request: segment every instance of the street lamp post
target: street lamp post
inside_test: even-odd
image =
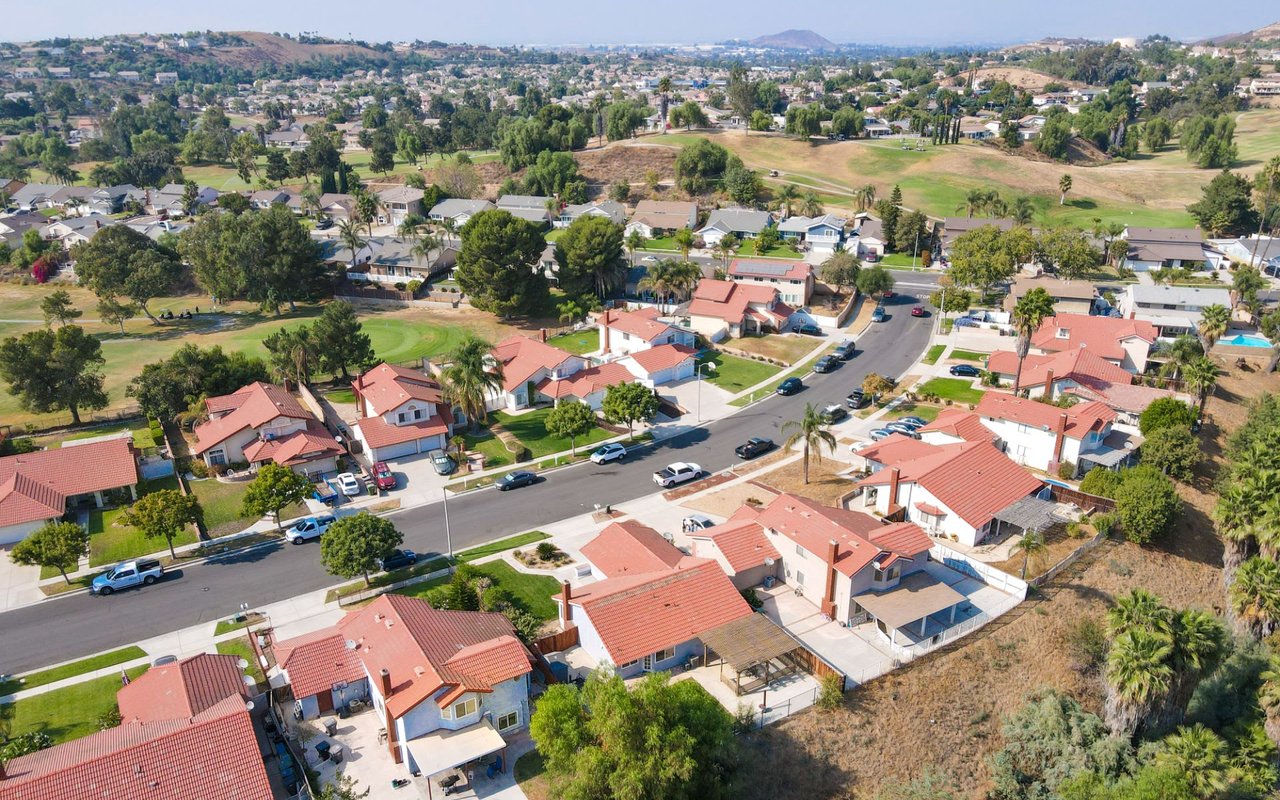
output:
[[[442,488],[444,512],[444,517],[446,532],[447,554],[451,560],[453,555],[451,540],[451,531],[449,519],[447,500],[447,489]]]
[[[697,377],[697,416],[699,424],[702,420],[701,407],[701,394],[702,372],[704,367],[709,368],[713,373],[715,370],[715,364],[709,361],[697,365],[695,370]]]

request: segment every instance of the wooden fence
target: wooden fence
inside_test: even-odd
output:
[[[1116,505],[1114,500],[1081,492],[1058,484],[1050,484],[1050,491],[1051,499],[1057,502],[1073,504],[1089,513],[1110,513],[1115,511]]]
[[[415,299],[411,292],[395,290],[394,288],[382,288],[365,286],[357,287],[348,283],[343,283],[335,290],[335,296],[362,299],[388,300],[408,303]]]
[[[798,648],[791,653],[804,671],[810,674],[820,681],[829,675],[838,676],[841,682],[841,691],[845,690],[847,683],[847,679],[844,673],[834,667],[797,640]]]
[[[579,644],[579,630],[575,625],[565,630],[544,636],[531,643],[542,654],[559,652]]]

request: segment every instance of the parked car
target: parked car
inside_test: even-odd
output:
[[[455,470],[457,465],[453,458],[446,453],[443,449],[437,448],[429,452],[433,468],[438,475],[449,475]]]
[[[872,441],[879,441],[893,434],[895,432],[884,428],[880,428],[870,431],[869,435]]]
[[[379,461],[374,466],[375,483],[379,490],[391,490],[396,488],[397,484],[397,479],[385,462]]]
[[[918,305],[911,308],[911,316],[916,317],[926,317],[926,309],[922,306]]]
[[[363,493],[363,487],[361,483],[353,473],[348,472],[337,475],[336,479],[339,489],[343,495],[349,497],[358,496]]]
[[[840,366],[843,362],[833,355],[827,355],[818,359],[813,368],[814,373],[826,374],[833,371]]]
[[[178,662],[178,657],[175,655],[164,655],[153,659],[151,666],[156,667],[164,666]]]
[[[896,294],[893,290],[883,292],[882,297],[884,299],[890,299],[896,297]]]
[[[334,226],[334,221],[329,217],[325,216],[319,218],[316,223],[315,228],[318,230],[328,230]]]
[[[515,488],[531,485],[537,481],[537,477],[534,473],[526,471],[515,471],[507,474],[495,481],[495,486],[501,491],[506,491]]]
[[[292,544],[299,545],[307,541],[320,538],[336,520],[333,515],[324,515],[319,517],[307,517],[298,521],[286,531],[285,538]]]
[[[910,425],[897,421],[885,424],[884,429],[907,436],[914,437],[916,428]]]
[[[747,460],[753,459],[773,449],[775,446],[773,441],[767,438],[753,437],[743,444],[735,448],[735,454],[740,458]]]
[[[899,419],[900,422],[916,425],[918,427],[922,427],[928,424],[928,422],[922,418],[917,416],[906,416]]]
[[[804,385],[800,378],[794,377],[786,379],[780,383],[776,391],[777,395],[787,396],[794,395],[803,389]]]
[[[832,352],[831,355],[836,357],[843,361],[847,361],[856,356],[856,346],[854,342],[845,340],[841,342]]]
[[[379,568],[384,571],[389,571],[413,565],[417,562],[417,555],[413,550],[405,549],[395,549],[388,556],[378,561]]]
[[[820,336],[824,333],[819,326],[811,323],[798,323],[791,328],[794,333],[813,336]]]
[[[711,528],[717,525],[711,518],[703,514],[692,514],[683,518],[682,525],[683,532],[694,532]]]
[[[824,421],[828,424],[832,424],[840,421],[848,417],[848,411],[842,406],[838,404],[832,404],[822,408],[821,415]]]
[[[846,404],[849,408],[858,409],[865,407],[870,403],[870,399],[866,395],[861,389],[854,389],[846,398]]]
[[[871,321],[874,323],[880,323],[885,321],[886,317],[886,312],[882,306],[877,306],[873,312]]]
[[[703,474],[702,468],[697,463],[676,462],[659,471],[653,473],[653,481],[662,488],[666,488],[697,479]]]
[[[158,560],[150,559],[137,560],[121,562],[93,579],[90,590],[93,594],[104,596],[109,595],[116,591],[142,585],[152,585],[164,575],[164,567]]]
[[[982,372],[979,368],[968,364],[960,364],[950,366],[949,373],[954,376],[975,378],[981,376]]]
[[[619,443],[610,443],[599,448],[591,454],[590,458],[591,462],[598,465],[625,458],[627,452],[626,447]]]

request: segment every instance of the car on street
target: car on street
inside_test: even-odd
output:
[[[494,485],[501,491],[505,491],[516,488],[531,485],[537,481],[537,477],[534,473],[526,471],[516,471],[507,474],[496,480]]]
[[[836,348],[832,351],[831,355],[843,361],[847,361],[856,356],[856,346],[854,342],[846,340],[838,344]]]
[[[885,321],[886,317],[886,312],[882,306],[877,306],[874,310],[871,319],[873,323],[880,323]]]
[[[823,374],[831,372],[838,368],[843,362],[833,355],[824,355],[816,361],[812,370],[816,373]]]
[[[619,443],[610,443],[599,448],[591,454],[590,458],[591,462],[598,465],[625,458],[627,452],[626,447]]]
[[[653,473],[653,481],[662,488],[667,488],[697,479],[704,473],[699,464],[688,462],[674,462],[663,469]]]
[[[899,419],[898,421],[909,424],[913,424],[919,427],[923,427],[929,423],[922,418],[917,416],[906,416]]]
[[[378,489],[384,491],[396,489],[397,484],[397,479],[385,462],[380,461],[374,464],[374,471],[375,483]]]
[[[141,559],[119,563],[93,579],[90,589],[92,594],[104,596],[109,595],[116,591],[143,585],[152,585],[164,576],[164,568],[160,561],[153,559]]]
[[[804,388],[804,385],[800,378],[792,377],[782,381],[777,388],[776,393],[783,396],[788,396],[796,394]]]
[[[893,434],[895,432],[884,428],[877,429],[873,429],[869,434],[872,441],[879,441]]]
[[[384,571],[389,571],[413,565],[417,560],[417,555],[413,550],[405,549],[396,549],[383,559],[379,559],[378,564],[380,569]]]
[[[317,517],[307,517],[300,520],[288,529],[285,534],[286,540],[295,545],[299,545],[307,541],[320,538],[336,520],[331,514]]]
[[[847,396],[845,402],[848,407],[854,409],[859,409],[865,407],[870,403],[870,399],[866,395],[864,391],[860,389],[855,389]]]
[[[443,476],[451,474],[455,470],[457,465],[453,458],[446,453],[443,449],[437,448],[430,451],[429,456],[431,460],[434,471],[439,475]]]
[[[911,310],[911,316],[916,317],[922,317],[926,316],[926,309],[922,306],[916,305]]]
[[[343,495],[349,497],[358,496],[363,493],[363,487],[361,483],[353,473],[347,472],[336,476],[336,480],[339,489]]]
[[[882,297],[884,299],[890,299],[896,297],[896,293],[892,290],[883,292]]]
[[[334,222],[332,218],[325,216],[317,220],[315,227],[318,230],[328,230],[334,226]]]
[[[683,518],[682,525],[683,532],[694,532],[711,528],[717,524],[711,518],[703,514],[692,514]]]
[[[751,460],[773,449],[775,446],[773,441],[767,438],[753,437],[743,444],[738,446],[734,451],[737,456],[745,460]]]
[[[791,329],[794,333],[813,336],[819,336],[823,334],[822,329],[817,325],[810,323],[798,323]]]
[[[151,666],[156,667],[164,666],[175,663],[180,659],[175,655],[164,655],[158,657],[153,660]]]
[[[833,424],[842,420],[848,417],[848,411],[842,406],[838,404],[831,404],[822,409],[821,414],[823,421],[828,424]]]
[[[982,373],[980,369],[972,365],[966,364],[959,364],[950,366],[949,373],[954,376],[975,378],[980,377]]]

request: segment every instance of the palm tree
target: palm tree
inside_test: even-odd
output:
[[[1224,544],[1223,563],[1223,587],[1229,591],[1239,566],[1258,551],[1258,520],[1266,520],[1263,510],[1272,498],[1280,494],[1280,471],[1273,467],[1262,466],[1248,457],[1248,450],[1244,457],[1237,459],[1235,479],[1230,481],[1222,492],[1214,513],[1217,530]],[[1228,618],[1235,624],[1233,613],[1228,605]]]
[[[627,236],[625,240],[625,245],[629,253],[632,268],[635,268],[635,254],[637,250],[643,249],[646,239],[644,235],[640,230],[633,228]]]
[[[1019,393],[1022,367],[1030,347],[1031,336],[1037,331],[1045,319],[1055,314],[1052,298],[1044,288],[1036,287],[1018,300],[1011,316],[1011,322],[1017,335],[1016,352],[1018,361],[1013,390],[1015,395]],[[1052,399],[1052,386],[1046,386],[1045,391],[1047,398]]]
[[[821,450],[824,445],[830,451],[834,451],[837,445],[836,438],[828,429],[829,423],[819,410],[811,403],[806,405],[802,419],[785,422],[781,430],[785,436],[789,431],[794,430],[784,444],[784,449],[789,449],[798,443],[802,444],[804,485],[809,483],[809,463],[811,448],[821,464]]]
[[[1202,356],[1187,365],[1183,374],[1183,379],[1185,387],[1197,396],[1199,413],[1203,414],[1208,397],[1212,394],[1216,386],[1218,374],[1217,364],[1209,356]]]
[[[1188,334],[1183,334],[1174,339],[1171,343],[1163,347],[1159,355],[1166,359],[1160,370],[1161,377],[1177,379],[1188,364],[1203,356],[1204,351],[1198,339]]]
[[[1168,661],[1173,648],[1167,637],[1138,627],[1115,638],[1110,647],[1106,661],[1105,674],[1107,689],[1104,710],[1106,722],[1113,735],[1130,739],[1150,714],[1152,709],[1167,693],[1173,679],[1173,671]]]
[[[554,221],[559,217],[561,206],[560,200],[556,197],[548,197],[546,200],[544,205],[550,220]]]
[[[1260,674],[1262,682],[1258,694],[1258,701],[1265,714],[1265,729],[1272,741],[1280,745],[1280,657],[1273,655],[1270,660],[1268,669]]]
[[[1021,578],[1025,580],[1029,561],[1034,560],[1039,564],[1040,560],[1048,549],[1043,534],[1034,530],[1028,530],[1015,544],[1013,549],[1022,553],[1024,557],[1021,573]]]
[[[439,238],[431,234],[420,235],[411,248],[410,253],[419,264],[425,261],[430,261],[432,253],[441,247],[441,242]]]
[[[873,206],[875,203],[877,192],[876,188],[874,184],[866,184],[856,191],[856,199],[860,211],[865,211]]]
[[[984,190],[975,188],[970,190],[966,195],[965,200],[962,204],[957,207],[957,211],[964,211],[970,219],[977,213],[980,213],[985,206],[987,198],[986,194]]]
[[[1014,199],[1010,211],[1010,216],[1017,225],[1022,226],[1026,226],[1030,224],[1034,216],[1034,209],[1030,199],[1025,196],[1019,196]]]
[[[1073,183],[1072,176],[1069,174],[1063,174],[1060,178],[1058,184],[1058,188],[1060,192],[1060,205],[1064,205],[1066,195],[1071,191]]]
[[[1196,328],[1201,338],[1204,350],[1207,354],[1214,345],[1227,331],[1231,316],[1230,311],[1227,307],[1220,304],[1212,304],[1201,308],[1201,320]]]
[[[1202,724],[1197,724],[1181,729],[1162,740],[1154,759],[1155,766],[1171,768],[1182,775],[1197,797],[1211,798],[1223,795],[1231,781],[1229,772],[1230,768],[1227,746],[1224,740]]]
[[[1114,638],[1134,629],[1150,629],[1166,635],[1172,634],[1173,620],[1172,612],[1162,604],[1158,597],[1145,589],[1134,589],[1129,594],[1118,599],[1115,605],[1107,611],[1107,630]]]
[[[701,268],[697,263],[687,262],[672,262],[672,284],[676,295],[681,301],[686,300],[690,297],[703,277]]]
[[[1008,214],[1008,203],[993,190],[989,194],[985,206],[987,213],[992,216],[999,218],[1005,218]]]
[[[560,313],[559,316],[559,322],[567,327],[571,326],[579,319],[585,316],[585,312],[581,305],[576,301],[572,300],[568,300],[557,305],[557,309]]]
[[[683,260],[688,261],[689,251],[693,248],[694,240],[694,236],[693,231],[688,228],[681,228],[674,233],[674,242],[682,254]]]
[[[339,238],[350,253],[350,266],[354,269],[357,264],[358,252],[368,244],[361,234],[358,222],[348,219],[338,221],[338,230]]]
[[[649,267],[644,278],[638,282],[637,287],[640,291],[652,293],[658,299],[660,311],[664,301],[669,299],[675,293],[678,282],[678,276],[675,268],[677,263],[667,258]]]
[[[1240,631],[1257,639],[1265,638],[1280,628],[1280,562],[1260,556],[1255,556],[1242,563],[1236,573],[1228,594],[1230,608],[1234,616],[1234,626]]]
[[[801,198],[801,212],[804,216],[815,217],[824,214],[824,207],[818,195],[815,191],[810,190],[804,192]]]
[[[723,266],[727,269],[728,261],[736,252],[740,244],[736,236],[730,233],[722,236],[713,249],[714,254],[719,258]]]
[[[799,191],[796,185],[791,183],[787,183],[778,190],[777,197],[780,203],[784,212],[784,218],[790,217],[792,213],[792,204],[799,198]]]
[[[440,377],[444,400],[462,411],[471,422],[474,430],[487,418],[486,400],[488,395],[501,390],[503,383],[503,365],[490,357],[492,346],[487,342],[469,333],[449,355],[449,362],[441,371]]]

